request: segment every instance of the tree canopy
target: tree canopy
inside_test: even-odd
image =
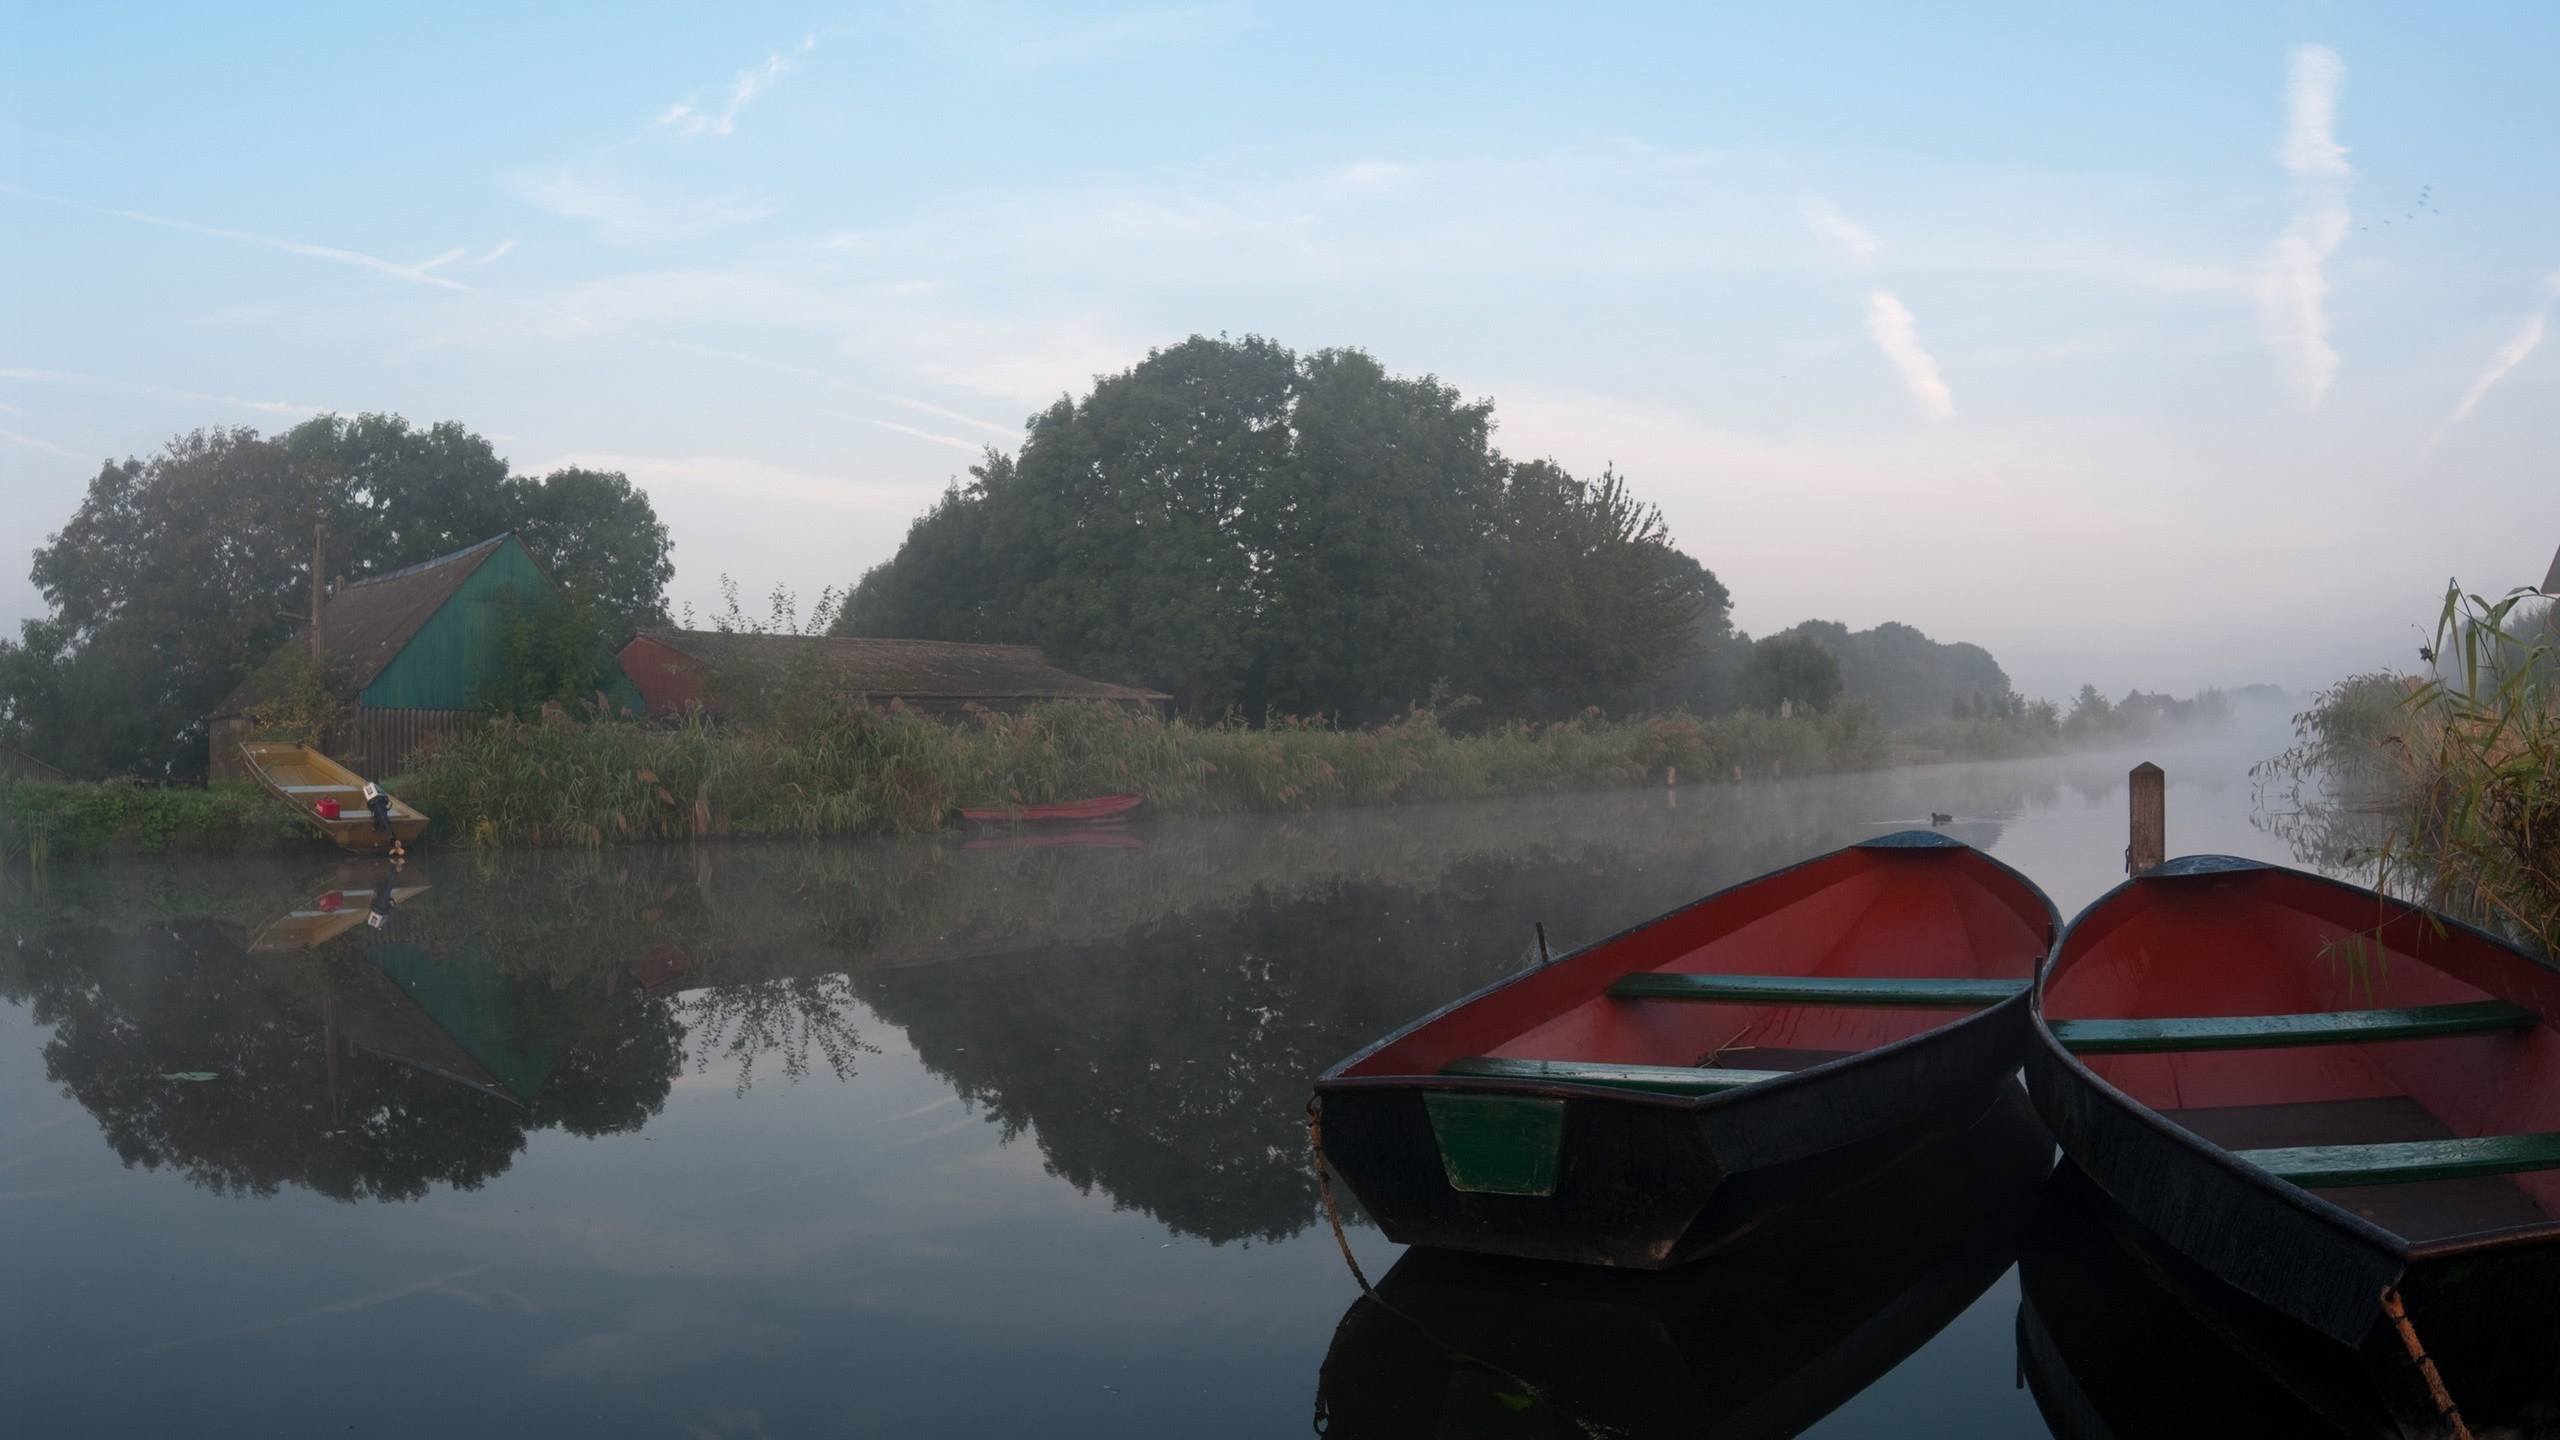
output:
[[[1713,578],[1672,548],[1660,516],[1613,473],[1583,480],[1550,461],[1512,462],[1492,446],[1493,409],[1430,377],[1395,377],[1364,352],[1335,348],[1301,356],[1269,340],[1193,337],[1033,417],[1018,455],[993,451],[913,526],[899,553],[861,578],[836,628],[845,634],[1036,644],[1067,668],[1168,691],[1190,713],[1325,714],[1356,722],[1378,719],[1443,690],[1479,694],[1507,713],[1552,713],[1624,697],[1688,651]]]
[[[2012,690],[2010,678],[1986,649],[1966,642],[1940,643],[1910,625],[1888,621],[1867,630],[1852,632],[1841,622],[1812,620],[1780,633],[1815,641],[1838,657],[1842,694],[1849,700],[1874,703],[1884,724],[1899,728],[1941,721],[1960,713],[1998,713],[2007,706]]]
[[[565,586],[589,596],[613,625],[662,621],[671,542],[647,498],[620,474],[568,468],[540,478],[513,476],[486,439],[450,421],[419,429],[397,415],[321,416],[273,438],[247,428],[198,430],[175,438],[153,457],[104,464],[72,518],[35,553],[32,578],[52,611],[0,645],[0,727],[31,752],[75,774],[130,772],[186,778],[204,770],[203,718],[240,677],[274,651],[307,613],[314,523],[328,527],[327,572],[353,579],[434,558],[510,529]]]

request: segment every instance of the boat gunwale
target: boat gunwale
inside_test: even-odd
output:
[[[1845,845],[1736,882],[1544,961],[1522,967],[1407,1023],[1328,1068],[1314,1083],[1318,1100],[1328,1093],[1396,1089],[1506,1094],[1696,1112],[1747,1104],[1754,1098],[1797,1090],[1810,1081],[1831,1079],[1850,1070],[1963,1031],[2030,1002],[2038,977],[2050,962],[2065,928],[2050,897],[2022,872],[1977,847],[1933,831],[1903,831]],[[2016,994],[1906,1037],[1769,1079],[1703,1095],[1681,1095],[1561,1081],[1412,1073],[1353,1076],[1344,1073],[1393,1044],[1531,976],[1757,886],[1864,850],[1910,848],[1880,843],[1901,833],[1936,836],[1929,849],[1965,852],[2019,885],[2044,911],[2047,945],[2029,980]]]
[[[2302,880],[2360,897],[2378,899],[2398,912],[2484,942],[2529,965],[2560,977],[2560,963],[2532,954],[2478,926],[2367,887],[2290,866],[2221,855],[2191,855],[2171,861],[2238,861],[2226,868],[2163,876],[2156,870],[2123,880],[2086,905],[2056,937],[2028,990],[2034,1039],[2047,1058],[2065,1066],[2064,1076],[2119,1111],[2228,1176],[2302,1211],[2307,1217],[2408,1265],[2560,1243],[2560,1216],[2531,1224],[2418,1241],[2375,1223],[2312,1190],[2277,1177],[2163,1115],[2098,1075],[2054,1035],[2045,1007],[2045,996],[2073,936],[2081,927],[2146,884],[2218,875],[2269,874]],[[2425,1039],[2465,1038],[2448,1036],[2361,1043],[2423,1043]],[[2560,1024],[2537,1016],[2542,1028],[2560,1029]],[[2072,1016],[2068,1019],[2135,1018],[2118,1016]],[[2083,1164],[2092,1181],[2108,1188]]]

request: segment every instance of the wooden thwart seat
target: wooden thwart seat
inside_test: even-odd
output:
[[[1734,1003],[1973,1008],[2000,1003],[2024,991],[2028,982],[1992,979],[1913,979],[1646,972],[1622,977],[1607,992],[1614,998]]]
[[[2495,1000],[2436,1006],[2255,1016],[2056,1020],[2049,1023],[2055,1039],[2074,1053],[2091,1054],[2266,1048],[2433,1038],[2528,1027],[2538,1022],[2534,1013],[2508,1002]]]
[[[2393,1143],[2253,1149],[2234,1152],[2242,1159],[2282,1179],[2309,1188],[2414,1183],[2560,1169],[2560,1134],[2541,1133]]]
[[[1442,1075],[1578,1084],[1680,1095],[1714,1094],[1781,1077],[1792,1072],[1742,1069],[1638,1065],[1469,1056],[1442,1067]]]

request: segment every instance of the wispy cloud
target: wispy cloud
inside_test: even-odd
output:
[[[511,237],[499,242],[470,263],[475,266],[483,266],[494,262],[513,251],[518,246],[518,241]]]
[[[23,447],[83,464],[96,464],[102,458],[8,428],[0,427],[0,440]]]
[[[865,422],[879,428],[936,444],[955,448],[974,455],[986,448],[985,443],[941,434],[901,423],[873,418]]]
[[[1868,332],[1898,373],[1906,388],[1930,419],[1948,420],[1955,414],[1952,394],[1935,359],[1920,346],[1912,313],[1902,301],[1888,291],[1875,290],[1869,296]]]
[[[219,405],[265,413],[301,417],[322,413],[332,407],[281,401],[246,398],[149,383],[54,370],[0,366],[0,381],[64,384],[109,389],[196,404]]]
[[[238,230],[48,194],[0,182],[0,193],[152,226],[257,245],[297,255],[353,266],[413,283],[455,290],[467,290],[472,287],[448,277],[432,274],[424,266],[405,264],[357,251]]]
[[[610,244],[640,247],[679,245],[748,225],[772,215],[780,207],[768,197],[742,192],[699,194],[668,186],[632,181],[608,172],[563,167],[545,171],[521,172],[508,178],[508,186],[522,199],[558,217],[589,223]]]
[[[1010,438],[1018,438],[1022,432],[1021,426],[1008,426],[986,421],[943,407],[910,398],[891,395],[883,397],[891,403],[913,410]]]
[[[2447,427],[2467,421],[2487,394],[2540,346],[2545,337],[2550,312],[2555,299],[2560,299],[2560,272],[2556,272],[2543,281],[2544,302],[2541,308],[2526,319],[2492,355],[2489,362],[2466,390],[2446,422]]]
[[[724,137],[734,133],[739,114],[769,89],[800,59],[814,49],[818,39],[814,32],[804,36],[794,48],[772,52],[759,64],[739,71],[733,79],[724,102],[717,109],[703,109],[691,95],[666,107],[651,124],[688,137]]]
[[[1806,202],[1802,208],[1803,221],[1813,234],[1836,251],[1845,259],[1862,266],[1873,263],[1881,249],[1880,242],[1871,231],[1851,220],[1826,200],[1814,199]]]
[[[2295,176],[2346,179],[2351,174],[2344,149],[2334,138],[2339,94],[2346,70],[2338,53],[2322,45],[2302,45],[2291,51],[2288,90],[2288,131],[2276,154],[2280,164]]]
[[[2341,361],[2330,341],[2325,264],[2343,242],[2350,222],[2344,196],[2351,176],[2344,149],[2333,136],[2345,68],[2338,54],[2324,46],[2304,45],[2291,52],[2288,86],[2289,129],[2275,156],[2296,181],[2296,216],[2264,256],[2257,288],[2261,330],[2287,386],[2308,406],[2318,407],[2334,381]]]

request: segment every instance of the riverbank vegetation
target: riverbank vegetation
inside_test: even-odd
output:
[[[2371,868],[2380,883],[2560,953],[2560,611],[2530,590],[2492,600],[2455,587],[2449,587],[2420,673],[2373,672],[2349,678],[2320,693],[2296,721],[2296,745],[2258,768],[2263,804],[2308,821],[2289,826],[2310,861]],[[2382,818],[2383,824],[2355,824],[2342,817]]]
[[[434,843],[482,846],[594,846],[718,837],[806,837],[913,833],[940,827],[958,805],[1037,803],[1103,793],[1142,793],[1155,814],[1270,813],[1808,773],[1881,764],[1887,736],[1861,706],[1780,717],[1749,710],[1707,719],[1683,714],[1507,723],[1460,732],[1441,713],[1418,709],[1385,725],[1352,731],[1317,722],[1198,725],[1105,705],[1061,704],[946,723],[901,710],[817,710],[785,725],[735,728],[693,718],[671,725],[500,721],[445,747],[394,789],[435,819]],[[178,792],[136,785],[18,785],[0,786],[0,853],[38,858],[169,848],[241,849],[293,834],[288,816],[243,785]]]

